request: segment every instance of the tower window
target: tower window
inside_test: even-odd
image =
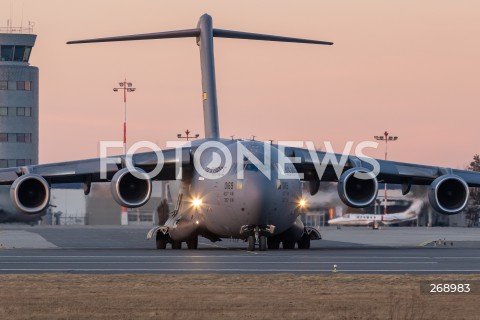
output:
[[[4,168],[8,167],[8,163],[7,159],[0,159],[0,168]]]
[[[13,60],[15,61],[22,62],[24,57],[25,47],[26,46],[15,46],[14,51]]]
[[[7,116],[8,114],[8,107],[0,107],[0,116]]]
[[[6,133],[0,133],[0,142],[8,142],[8,134]]]
[[[7,90],[8,88],[8,81],[6,81],[2,80],[1,82],[0,80],[0,90]]]
[[[30,143],[31,141],[31,133],[17,133],[16,136],[16,142],[19,143]]]
[[[3,61],[12,61],[13,57],[13,50],[14,46],[12,45],[2,45],[0,51],[0,60]]]
[[[23,90],[30,91],[31,89],[31,81],[17,81],[16,84],[16,90]]]
[[[29,60],[30,55],[31,53],[32,47],[25,47],[25,49],[23,57],[23,62],[28,62]]]
[[[17,81],[16,84],[16,89],[19,90],[25,90],[25,81]]]
[[[30,117],[31,115],[31,108],[29,107],[17,107],[16,110],[16,114],[17,116]]]
[[[32,163],[31,159],[16,159],[16,166],[24,166],[31,165]]]

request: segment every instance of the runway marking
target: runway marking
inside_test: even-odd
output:
[[[66,256],[62,255],[50,256],[34,255],[36,256],[14,255],[1,255],[0,253],[0,258],[26,258],[24,259],[33,258],[101,258],[105,259],[112,258],[132,258],[136,259],[141,258],[237,258],[252,257],[246,254],[244,255],[194,255],[190,256],[184,255],[170,255],[166,256],[162,255],[142,256],[133,255],[125,256],[97,256],[93,255],[87,256],[71,256],[73,255]]]
[[[30,261],[26,262],[12,261],[1,261],[0,264],[69,264],[73,263],[84,264],[118,264],[116,263],[125,264],[198,264],[235,264],[239,263],[246,264],[312,264],[438,264],[439,262],[432,261],[420,262],[415,262],[411,261],[405,262],[393,262],[381,261],[363,262],[353,261],[345,262],[331,261],[293,262],[283,262],[266,261],[261,262],[251,261],[235,261],[231,262],[221,261],[191,261],[187,262],[175,261],[87,261],[83,262],[61,261]]]
[[[155,259],[162,258],[182,258],[186,259],[191,258],[236,258],[255,257],[246,253],[255,253],[257,258],[296,258],[319,259],[352,259],[352,256],[337,256],[327,255],[323,256],[305,255],[297,255],[293,254],[289,255],[284,254],[280,255],[268,254],[268,251],[260,253],[261,252],[245,251],[245,254],[241,255],[236,254],[234,255],[147,255],[128,255],[130,256],[108,255],[50,255],[2,255],[0,250],[0,259],[7,258],[20,258],[24,259],[35,258],[76,258],[80,259],[87,258],[99,258],[103,259],[122,258],[131,258],[135,259],[142,258],[151,258]],[[359,256],[353,258],[358,259],[436,259],[480,259],[480,256],[437,256],[433,257],[397,256]]]
[[[332,269],[252,269],[229,269],[207,268],[203,269],[197,268],[181,269],[177,268],[159,269],[137,268],[138,269],[120,268],[113,269],[99,268],[82,269],[80,268],[50,268],[46,269],[32,268],[25,268],[21,269],[1,269],[0,271],[12,271],[16,272],[23,271],[30,271],[43,272],[47,271],[52,272],[130,272],[134,271],[139,272],[171,272],[175,273],[190,272],[225,272],[248,273],[282,273],[287,272],[304,273],[325,272],[332,273]],[[351,272],[362,273],[393,273],[400,272],[404,273],[421,272],[432,273],[473,272],[480,272],[480,269],[451,269],[443,270],[421,269],[391,269],[393,270],[385,269],[342,269],[337,271],[337,273],[347,273]]]
[[[220,248],[225,249],[229,249],[226,247],[214,244],[208,243],[200,243],[200,244],[208,246]]]

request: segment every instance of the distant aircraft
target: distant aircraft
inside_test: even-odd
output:
[[[419,213],[424,202],[420,200],[415,200],[405,211],[397,213],[384,214],[362,213],[352,213],[344,214],[343,216],[328,220],[329,225],[344,226],[371,226],[375,228],[384,225],[390,225],[397,224],[410,221],[417,219]]]
[[[197,249],[199,236],[215,241],[230,237],[247,241],[249,250],[254,250],[258,244],[259,250],[278,249],[281,243],[284,249],[293,249],[296,244],[303,249],[310,248],[310,240],[321,238],[317,230],[305,227],[299,218],[300,211],[305,202],[302,196],[301,181],[307,181],[311,195],[317,193],[321,181],[338,181],[338,192],[343,202],[350,207],[368,207],[377,197],[378,181],[402,185],[403,194],[408,194],[412,185],[429,185],[429,201],[438,212],[449,215],[458,213],[465,208],[469,195],[469,187],[480,187],[480,173],[437,167],[396,162],[322,152],[311,148],[291,147],[268,143],[220,138],[217,105],[213,47],[213,37],[329,45],[333,43],[328,42],[225,30],[213,28],[211,17],[206,14],[201,16],[196,28],[184,30],[75,41],[68,43],[82,43],[194,37],[200,50],[202,78],[205,138],[179,148],[163,150],[161,155],[155,152],[138,153],[132,155],[0,169],[0,184],[11,185],[10,198],[17,209],[26,214],[34,214],[46,210],[50,200],[50,187],[52,183],[83,182],[85,194],[89,193],[92,182],[110,182],[113,197],[123,207],[139,207],[147,202],[151,193],[151,180],[178,180],[181,186],[175,208],[164,225],[151,229],[149,237],[156,237],[157,249],[164,249],[170,242],[173,249],[180,249],[185,241],[189,249]],[[301,106],[295,106],[294,114],[301,114]],[[219,155],[222,160],[212,168]],[[155,173],[158,164],[162,168]]]

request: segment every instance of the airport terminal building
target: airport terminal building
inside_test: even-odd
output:
[[[36,39],[36,35],[31,34],[32,28],[0,28],[0,168],[38,164],[39,102],[39,69],[29,64],[30,55]]]

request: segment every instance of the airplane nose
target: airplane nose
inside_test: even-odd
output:
[[[272,182],[266,178],[261,172],[256,172],[245,176],[244,185],[244,191],[245,207],[246,215],[245,213],[246,220],[245,224],[260,225],[265,225],[269,224],[268,219],[272,204],[275,203],[272,190],[271,191]]]

